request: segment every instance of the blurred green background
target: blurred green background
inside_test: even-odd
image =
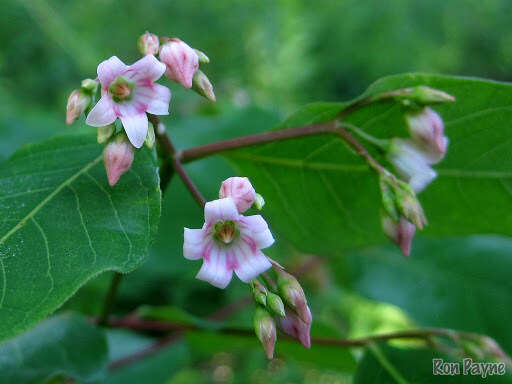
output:
[[[168,0],[87,0],[2,0],[0,10],[0,159],[5,159],[22,144],[78,129],[64,127],[66,96],[86,77],[94,77],[99,62],[115,54],[128,64],[138,59],[136,38],[147,30],[162,36],[176,36],[208,54],[212,62],[204,69],[214,85],[218,103],[212,106],[173,83],[172,113],[166,122],[180,147],[266,130],[301,105],[314,101],[340,101],[356,96],[379,77],[402,72],[434,72],[508,80],[512,78],[512,30],[510,26],[511,0],[319,0],[315,1],[261,0],[172,1]],[[352,356],[345,350],[314,349],[308,354],[290,344],[281,350],[294,358],[266,362],[255,340],[234,341],[214,335],[197,337],[191,336],[144,363],[116,374],[109,382],[141,382],[151,376],[154,383],[248,383],[346,383],[354,373]],[[117,314],[129,313],[141,303],[178,306],[196,315],[204,316],[246,294],[246,287],[235,281],[228,291],[220,291],[192,278],[200,265],[183,260],[180,249],[182,226],[199,227],[202,214],[179,183],[173,182],[165,200],[162,225],[148,262],[123,281]],[[399,307],[373,301],[345,291],[347,265],[341,262],[321,265],[305,281],[313,306],[317,335],[360,335],[406,327],[413,323]],[[190,165],[189,170],[207,197],[214,196],[220,180],[231,175],[232,169],[221,158]],[[90,282],[64,307],[96,315],[110,276],[106,274]],[[112,360],[148,345],[148,338],[114,331],[110,336]],[[311,256],[298,254],[283,241],[270,253],[289,265],[297,265]],[[231,320],[239,325],[250,323],[251,309]]]

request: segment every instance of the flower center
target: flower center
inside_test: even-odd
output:
[[[231,244],[239,232],[234,221],[230,220],[220,221],[215,224],[214,229],[215,230],[214,237],[219,241],[227,245]]]
[[[131,99],[133,92],[133,83],[127,80],[124,77],[120,76],[113,81],[109,87],[109,92],[114,100],[114,101],[118,102],[125,101]]]

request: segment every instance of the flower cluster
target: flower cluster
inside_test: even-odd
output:
[[[210,61],[205,54],[192,48],[178,38],[161,37],[147,32],[138,39],[138,47],[144,57],[130,65],[126,65],[118,57],[114,56],[100,63],[97,69],[97,78],[84,80],[80,89],[74,90],[68,100],[66,118],[66,123],[71,124],[83,113],[87,113],[86,124],[98,128],[98,143],[107,143],[104,152],[104,161],[110,185],[115,185],[123,173],[130,169],[133,160],[134,150],[140,148],[145,144],[151,149],[155,140],[154,127],[149,124],[148,115],[168,115],[171,92],[169,88],[156,83],[163,75],[187,88],[191,88],[212,101],[216,101],[212,85],[204,73],[199,70],[199,63],[206,63]],[[93,106],[98,88],[102,91],[98,102]],[[116,128],[115,122],[119,118],[122,125]],[[128,137],[126,141],[119,135]],[[126,149],[129,144],[132,149]]]
[[[419,109],[411,109],[406,112],[405,117],[410,139],[396,138],[391,140],[387,156],[388,160],[392,163],[397,172],[408,184],[404,184],[385,175],[381,178],[381,186],[385,211],[382,217],[382,227],[385,234],[398,245],[404,255],[409,257],[413,237],[417,227],[421,229],[426,222],[420,205],[416,198],[415,194],[421,192],[436,178],[437,174],[431,166],[441,161],[445,156],[448,145],[448,139],[444,134],[444,124],[440,116],[427,105]],[[449,95],[442,93],[445,101],[453,101],[453,98]],[[431,90],[438,93],[439,91]]]

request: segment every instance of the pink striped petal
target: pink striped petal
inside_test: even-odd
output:
[[[246,216],[241,219],[242,223],[244,223],[246,227],[242,229],[244,235],[245,234],[254,241],[257,248],[262,249],[266,248],[272,245],[275,241],[272,234],[269,229],[267,223],[261,215],[254,215],[252,216]]]
[[[164,73],[167,67],[152,55],[147,55],[133,64],[129,66],[126,75],[136,81],[142,81],[153,82],[159,79]]]
[[[116,115],[114,111],[113,105],[113,101],[107,95],[103,95],[87,116],[86,120],[86,124],[95,127],[99,127],[108,125],[112,123],[116,120]]]
[[[227,261],[227,257],[225,253],[225,249],[214,246],[208,258],[204,258],[203,264],[200,270],[196,276],[196,278],[208,282],[216,287],[223,289],[228,285],[232,277],[232,270],[228,266]]]
[[[98,65],[97,72],[99,80],[103,89],[108,88],[110,84],[128,68],[118,57],[112,55],[112,57],[102,62]]]
[[[241,281],[248,283],[248,282],[267,270],[272,266],[265,255],[257,249],[254,253],[248,245],[241,241],[237,249],[233,249],[237,260],[235,272]]]
[[[159,115],[169,115],[169,105],[171,97],[171,93],[170,89],[166,87],[159,84],[154,84],[152,90],[152,99],[149,103],[147,108],[147,112],[152,114]]]
[[[146,113],[142,113],[130,116],[128,115],[120,117],[125,131],[130,141],[134,147],[139,148],[143,145],[147,134],[148,128],[148,121]]]
[[[236,206],[234,202],[231,198],[224,198],[207,202],[204,209],[205,219],[206,223],[210,224],[222,220],[237,220],[239,216]]]
[[[205,232],[201,229],[194,229],[184,228],[184,239],[183,252],[185,258],[191,260],[195,260],[199,259],[203,257],[203,250],[205,247]]]

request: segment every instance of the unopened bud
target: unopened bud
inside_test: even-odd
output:
[[[99,84],[97,80],[89,79],[90,78],[82,80],[81,85],[82,90],[84,90],[84,91],[92,94],[92,93],[96,92],[98,85]]]
[[[207,64],[211,61],[210,60],[207,55],[203,52],[197,49],[194,49],[194,51],[197,55],[199,60],[199,63],[203,64]]]
[[[114,186],[118,181],[122,174],[123,174],[130,169],[134,158],[134,148],[127,138],[125,134],[119,134],[110,141],[105,147],[103,153],[104,162],[107,175],[110,186]]]
[[[97,140],[98,144],[102,144],[108,141],[113,134],[115,130],[114,124],[110,124],[110,125],[99,127],[97,129]]]
[[[171,39],[163,44],[160,49],[160,59],[167,67],[165,74],[170,80],[175,81],[181,84],[186,88],[190,89],[193,84],[193,78],[199,67],[199,59],[197,54],[189,45],[178,39]]]
[[[149,124],[148,126],[148,130],[147,135],[145,141],[145,145],[150,149],[152,149],[154,145],[155,141],[155,135],[154,128],[152,124]]]
[[[267,304],[267,296],[268,292],[266,288],[257,280],[256,279],[252,281],[251,282],[250,286],[255,302],[260,304],[265,307]]]
[[[419,111],[410,111],[406,113],[406,120],[410,134],[415,142],[421,147],[425,148],[431,155],[431,159],[432,163],[439,162],[445,155],[448,143],[448,139],[444,135],[444,126],[442,118],[435,111],[428,107],[425,107]]]
[[[309,323],[311,322],[311,314],[307,305],[307,300],[303,290],[299,282],[291,275],[281,269],[277,269],[277,280],[278,290],[281,297],[298,315],[304,322]]]
[[[416,193],[420,192],[437,177],[437,173],[429,166],[432,162],[428,153],[411,140],[397,139],[392,139],[392,144],[387,155],[388,160],[393,164],[398,174],[408,182]]]
[[[274,350],[276,339],[276,326],[274,321],[271,315],[261,306],[257,306],[253,319],[253,322],[256,335],[262,344],[266,354],[269,359],[273,359]]]
[[[239,212],[242,213],[248,210],[253,204],[255,200],[256,193],[251,183],[247,177],[231,177],[223,181],[219,193],[219,198],[223,198],[230,197],[232,198]]]
[[[425,86],[417,86],[410,89],[410,94],[409,99],[418,104],[425,105],[429,105],[450,102],[454,102],[455,98],[447,93]]]
[[[407,184],[400,182],[399,184],[400,188],[396,190],[397,202],[397,206],[400,212],[401,216],[405,217],[409,221],[415,225],[421,230],[427,223],[426,217],[425,217],[423,209],[414,192],[411,187]]]
[[[87,108],[91,102],[91,97],[80,90],[74,90],[70,95],[67,102],[66,117],[66,124],[72,124]]]
[[[283,332],[296,339],[300,341],[302,345],[306,348],[310,348],[311,344],[310,334],[311,322],[305,322],[300,318],[292,311],[286,309],[286,313],[284,318],[278,318],[277,321],[278,326]],[[312,319],[311,312],[308,306],[307,310],[309,313],[309,318]]]
[[[396,198],[395,193],[390,180],[391,175],[387,174],[381,174],[379,178],[379,183],[381,191],[382,200],[383,208],[387,215],[396,220],[398,220],[400,216],[397,207],[396,202]]]
[[[415,225],[406,220],[403,216],[397,221],[387,215],[383,215],[381,220],[383,232],[401,249],[403,255],[407,257],[410,255],[412,241],[415,233],[416,228]]]
[[[217,101],[214,93],[212,84],[206,75],[199,69],[193,77],[193,83],[192,87],[197,93],[213,102]]]
[[[254,201],[254,207],[259,210],[260,210],[264,207],[265,203],[263,196],[257,193],[256,193]]]
[[[269,310],[273,313],[281,317],[284,317],[285,315],[284,303],[283,302],[279,296],[269,291],[266,297],[266,305]]]
[[[159,39],[157,35],[150,33],[146,31],[144,34],[139,37],[138,42],[138,48],[142,55],[157,55],[159,48]]]

